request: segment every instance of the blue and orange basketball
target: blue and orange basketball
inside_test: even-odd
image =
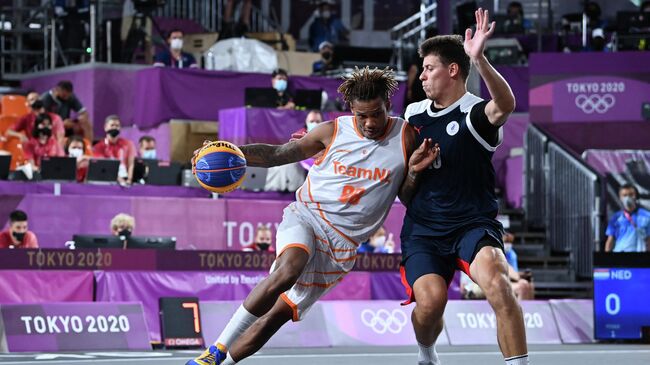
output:
[[[244,179],[246,168],[246,162],[245,157],[241,150],[235,145],[229,142],[223,141],[215,141],[203,147],[196,156],[194,163],[194,169],[196,178],[202,187],[212,192],[219,193],[225,193],[233,190],[240,186]]]

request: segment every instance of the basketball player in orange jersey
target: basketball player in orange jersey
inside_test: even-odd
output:
[[[269,276],[255,287],[235,313],[215,343],[196,359],[188,361],[186,365],[231,365],[255,353],[289,320],[300,321],[313,304],[336,285],[354,266],[358,246],[382,225],[397,195],[406,200],[411,198],[400,194],[414,191],[420,173],[435,161],[439,148],[426,138],[414,152],[415,132],[403,119],[389,117],[390,97],[398,86],[390,70],[371,70],[366,67],[353,73],[338,89],[351,108],[353,115],[340,117],[333,121],[321,124],[302,138],[282,145],[250,144],[240,147],[246,158],[248,166],[271,167],[300,161],[323,152],[309,172],[306,181],[296,193],[297,200],[285,208],[283,218],[277,233],[277,258],[273,265]]]

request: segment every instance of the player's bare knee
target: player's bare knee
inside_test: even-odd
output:
[[[295,266],[288,263],[279,266],[272,274],[269,278],[271,287],[273,291],[283,292],[288,290],[295,284],[299,277],[301,273],[301,268]]]
[[[511,285],[506,275],[498,273],[485,282],[483,290],[489,303],[495,308],[499,307],[508,306],[514,297],[514,293]]]
[[[432,320],[441,317],[444,312],[445,305],[447,297],[435,296],[428,296],[424,295],[419,298],[416,297],[416,309],[417,313],[423,316]]]

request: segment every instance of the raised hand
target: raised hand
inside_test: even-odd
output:
[[[489,23],[489,15],[488,10],[484,10],[480,8],[475,12],[476,24],[476,31],[472,37],[472,31],[469,27],[465,32],[464,49],[466,53],[470,58],[474,59],[482,56],[484,51],[486,40],[491,37],[494,32],[495,26],[495,21]]]
[[[416,173],[423,171],[429,167],[435,160],[438,156],[440,151],[439,145],[437,143],[434,145],[431,139],[427,137],[418,148],[414,151],[409,160],[409,170]]]

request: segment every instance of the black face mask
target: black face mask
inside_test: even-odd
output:
[[[38,138],[42,135],[49,137],[52,135],[52,131],[51,128],[47,127],[43,127],[45,128],[35,128],[33,132],[33,136],[36,138]]]
[[[270,247],[270,243],[256,243],[257,247],[262,251],[268,251],[269,247]]]
[[[128,240],[130,237],[132,233],[131,231],[127,229],[124,229],[120,231],[119,230],[118,234],[121,239],[123,239]]]
[[[13,237],[17,240],[17,241],[22,242],[26,234],[25,232],[20,233],[18,232],[12,232]]]
[[[107,131],[107,134],[113,138],[117,137],[120,133],[120,130],[118,129],[111,129]]]
[[[323,59],[328,60],[331,58],[332,54],[331,52],[326,52],[322,53],[322,55]]]

